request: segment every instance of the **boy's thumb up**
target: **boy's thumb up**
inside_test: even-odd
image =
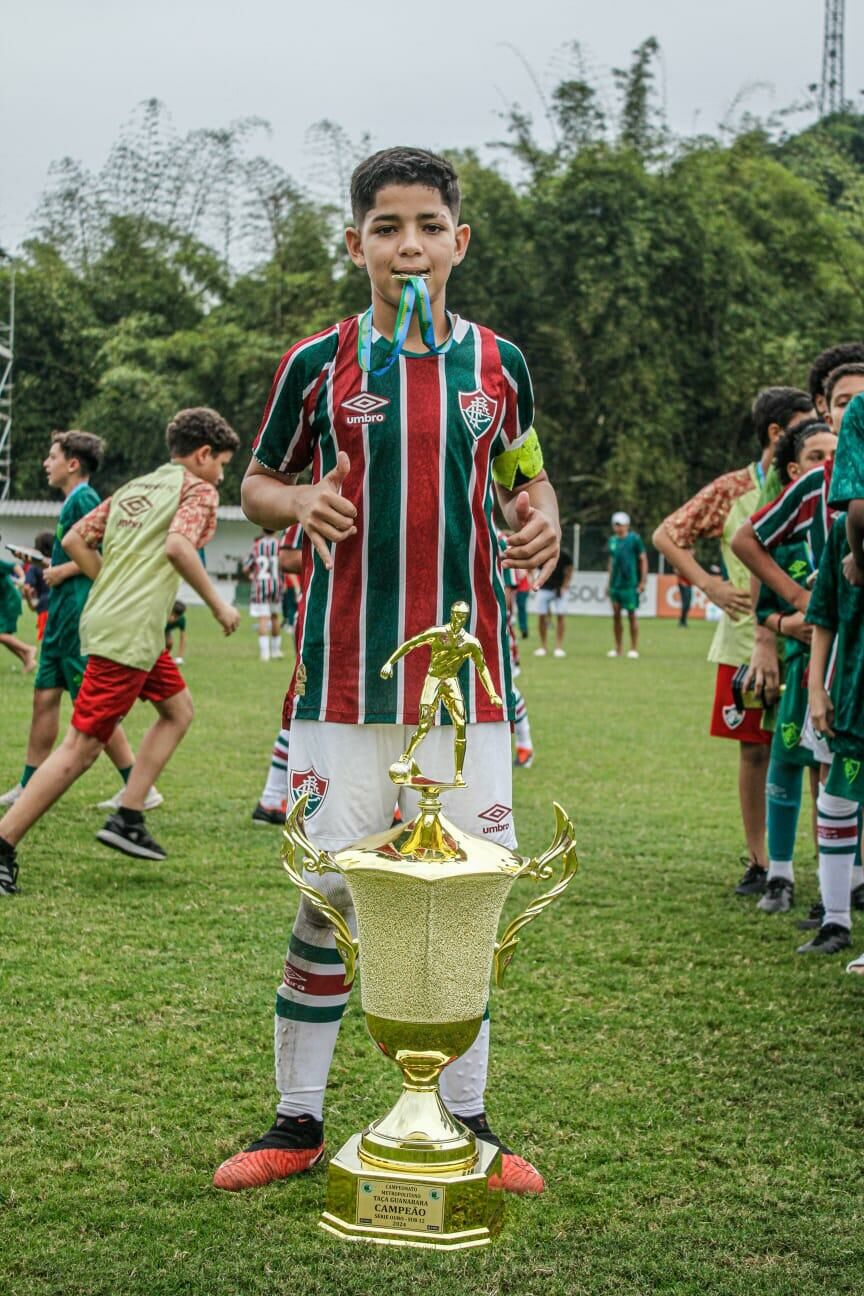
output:
[[[337,457],[336,465],[326,475],[326,479],[330,485],[337,493],[341,491],[341,487],[350,470],[350,460],[346,452],[339,451]]]
[[[520,527],[526,523],[529,519],[532,509],[529,495],[527,491],[521,491],[517,496],[515,502],[515,507],[516,517]]]

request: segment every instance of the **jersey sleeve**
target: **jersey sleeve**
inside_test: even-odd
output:
[[[842,524],[833,527],[821,558],[817,577],[806,612],[806,621],[811,624],[832,630],[837,627],[839,620],[839,582],[844,579],[841,568],[842,560],[848,549],[845,528]]]
[[[734,501],[753,485],[748,470],[742,470],[721,476],[705,486],[686,503],[664,520],[663,527],[674,543],[683,548],[692,548],[698,539],[715,538],[722,536],[724,526]]]
[[[751,522],[756,535],[763,547],[771,549],[804,536],[808,530],[821,497],[824,480],[824,470],[818,467],[794,482],[774,501],[765,505],[752,515]]]
[[[168,529],[168,534],[179,534],[189,541],[196,550],[206,545],[215,534],[218,503],[218,492],[214,486],[189,474],[190,480],[186,479],[181,489],[180,502]]]
[[[89,548],[97,548],[104,536],[107,525],[112,497],[108,497],[77,520],[74,525],[75,532],[81,536]]]
[[[533,389],[527,365],[522,352],[513,344],[501,338],[496,338],[505,386],[505,412],[498,436],[496,450],[500,454],[519,448],[528,438],[533,429],[535,411]]]
[[[544,465],[542,448],[535,429],[531,428],[520,446],[516,448],[504,451],[495,457],[492,462],[492,478],[507,490],[517,490],[539,475]]]
[[[279,364],[253,447],[253,456],[263,467],[286,474],[298,474],[311,463],[317,438],[313,424],[314,408],[320,388],[335,357],[338,344],[338,326],[322,334],[302,341],[288,351]]]
[[[640,535],[634,533],[634,537],[636,542],[636,550],[637,558],[644,554],[647,554],[647,549],[645,544]]]

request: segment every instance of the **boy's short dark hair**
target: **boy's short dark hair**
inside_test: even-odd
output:
[[[350,195],[354,224],[359,227],[370,210],[374,207],[377,195],[382,188],[388,185],[421,185],[438,191],[442,199],[453,215],[454,221],[458,222],[461,203],[461,190],[455,169],[447,159],[423,149],[398,146],[376,152],[358,165],[351,176]]]
[[[35,536],[34,546],[43,556],[50,557],[53,550],[54,534],[50,531],[41,531]]]
[[[789,465],[796,460],[804,445],[812,436],[832,431],[829,426],[822,418],[812,418],[786,430],[778,440],[775,446],[773,465],[785,487],[790,482]]]
[[[864,362],[864,341],[839,344],[827,348],[816,357],[812,364],[808,378],[808,388],[812,396],[825,395],[825,383],[830,373],[838,367],[849,363]]]
[[[52,433],[51,443],[59,445],[66,459],[77,459],[80,463],[83,474],[88,476],[97,471],[101,464],[105,451],[105,441],[96,435],[78,429]]]
[[[240,442],[237,434],[217,411],[207,407],[195,407],[179,411],[167,426],[166,439],[170,455],[183,458],[204,446],[210,446],[214,454],[238,449]]]
[[[795,413],[806,413],[813,410],[813,404],[809,395],[801,389],[779,386],[762,389],[754,399],[751,414],[754,427],[763,448],[768,444],[768,429],[772,423],[784,428]]]
[[[831,371],[825,381],[824,392],[827,403],[830,406],[834,390],[837,384],[843,377],[853,375],[864,375],[864,356],[861,361],[854,363],[843,363]]]
[[[186,606],[184,602],[178,599],[174,603],[172,607],[172,616],[178,617],[184,614],[186,610]]]

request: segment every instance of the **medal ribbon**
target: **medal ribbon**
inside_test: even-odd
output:
[[[436,355],[446,353],[452,342],[452,330],[444,342],[438,345],[435,338],[430,296],[426,282],[421,276],[410,276],[404,283],[397,311],[393,338],[383,364],[377,368],[372,369],[372,347],[373,343],[372,306],[360,318],[358,329],[358,363],[363,371],[377,377],[387,372],[402,353],[415,309],[418,316],[422,339],[429,352]]]

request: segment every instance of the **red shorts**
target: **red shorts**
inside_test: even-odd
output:
[[[746,709],[740,712],[736,707],[732,692],[732,681],[737,668],[721,664],[717,666],[715,694],[710,730],[712,736],[734,739],[740,742],[762,745],[770,744],[773,735],[761,727],[763,713],[761,709]]]
[[[76,730],[94,737],[104,744],[109,740],[115,728],[139,698],[154,702],[163,701],[183,691],[187,685],[167,650],[163,651],[150,671],[135,669],[96,655],[89,657],[81,686],[75,701],[71,722]]]
[[[37,612],[37,631],[36,635],[37,641],[42,641],[48,616],[48,611]]]

